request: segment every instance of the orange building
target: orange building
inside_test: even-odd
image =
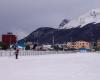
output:
[[[78,41],[74,42],[68,42],[67,44],[67,48],[71,48],[78,49],[83,48],[90,49],[91,47],[91,46],[90,42],[82,41]]]
[[[91,44],[89,42],[83,41],[76,41],[75,49],[76,47],[76,49],[83,48],[90,49],[91,48]]]
[[[100,40],[97,40],[97,49],[99,49],[100,51]]]

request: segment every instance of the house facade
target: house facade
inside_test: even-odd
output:
[[[86,41],[77,41],[75,42],[67,42],[66,47],[66,48],[70,49],[74,48],[72,49],[78,49],[83,48],[90,49],[91,47],[91,43]]]

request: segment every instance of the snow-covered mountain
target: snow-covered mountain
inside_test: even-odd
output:
[[[69,20],[68,19],[64,19],[64,21],[63,19],[58,28],[62,28],[63,27],[68,23],[69,23]]]
[[[75,41],[83,40],[88,41],[98,41],[96,40],[100,39],[100,9],[94,9],[85,14],[79,17],[78,19],[74,20],[70,20],[70,21],[66,19],[63,20],[60,24],[58,29],[53,28],[49,27],[44,27],[38,28],[38,29],[34,31],[23,39],[18,41],[19,44],[23,44],[28,41],[35,42],[39,41],[37,42],[40,44],[47,44],[47,43],[51,44],[53,43],[52,40],[52,36],[54,36],[55,40],[54,42],[57,44],[60,43],[58,44],[66,42],[71,41],[72,38],[74,42]]]
[[[82,27],[88,24],[92,23],[97,24],[95,23],[100,23],[100,9],[94,9],[92,10],[87,13],[86,13],[78,18],[74,20],[72,20],[63,27],[63,28],[67,29],[77,27]]]

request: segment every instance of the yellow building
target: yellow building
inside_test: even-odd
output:
[[[97,48],[100,49],[100,40],[98,40],[97,43]]]
[[[78,49],[83,48],[90,49],[91,47],[90,42],[82,41],[76,41],[75,44],[76,42],[75,48]]]
[[[67,48],[71,48],[78,49],[83,48],[90,49],[91,47],[90,42],[82,41],[77,41],[75,42],[68,42],[67,44]]]

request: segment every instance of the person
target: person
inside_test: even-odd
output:
[[[18,59],[19,51],[18,47],[15,52],[15,58]]]

